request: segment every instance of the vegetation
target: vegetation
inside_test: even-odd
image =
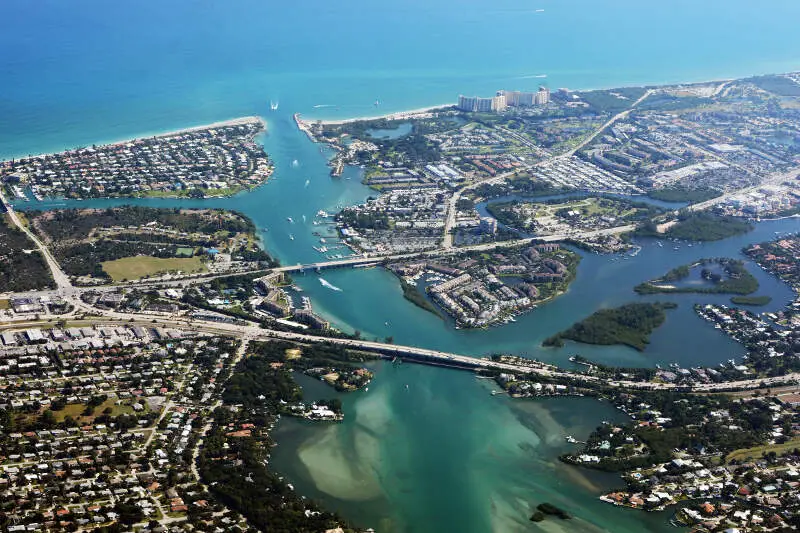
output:
[[[578,463],[595,469],[615,472],[647,467],[672,460],[674,449],[705,449],[706,454],[725,453],[762,444],[771,433],[773,426],[772,413],[769,402],[752,401],[740,402],[724,395],[701,395],[662,390],[658,391],[638,391],[633,395],[610,390],[610,402],[636,416],[636,420],[626,423],[622,431],[615,430],[615,425],[604,424],[596,429],[587,439],[584,449],[600,456],[600,461],[596,463]],[[646,411],[657,411],[666,422],[660,427],[640,424],[638,418],[649,418],[646,412],[639,413],[642,404],[647,405]],[[730,415],[730,419],[713,417],[708,414],[721,409],[726,410]],[[575,454],[561,456],[562,461],[575,464]],[[599,449],[602,442],[608,442],[609,446]],[[730,420],[735,420],[737,425],[731,426]],[[635,491],[644,487],[630,487]]]
[[[677,223],[672,226],[664,233],[659,233],[653,220],[642,224],[636,231],[636,235],[664,238],[670,238],[693,241],[714,241],[749,232],[753,229],[752,225],[742,220],[733,217],[716,215],[711,213],[683,211],[678,216]]]
[[[800,97],[800,86],[786,76],[774,75],[768,75],[766,76],[755,77],[748,80],[760,88],[779,96]]]
[[[648,194],[651,198],[667,202],[683,202],[696,203],[706,201],[720,196],[721,192],[714,189],[704,188],[690,188],[678,186],[652,190]]]
[[[87,238],[95,228],[101,228],[137,226],[155,222],[160,225],[172,228],[180,232],[213,234],[219,231],[226,231],[232,233],[255,232],[255,225],[244,216],[228,213],[222,210],[203,210],[167,209],[133,206],[122,207],[93,210],[84,210],[72,209],[48,212],[45,216],[34,212],[30,215],[36,218],[37,224],[52,240],[57,241]]]
[[[510,195],[518,195],[530,198],[552,195],[570,192],[575,192],[568,189],[558,189],[553,187],[549,182],[525,175],[519,177],[506,180],[501,183],[481,184],[475,188],[475,193],[476,197],[485,198],[493,198]]]
[[[198,257],[182,258],[160,258],[145,256],[119,258],[117,260],[102,262],[102,268],[114,281],[133,280],[148,276],[167,272],[180,271],[186,274],[206,271],[205,265]]]
[[[175,259],[190,257],[212,248],[223,250],[238,260],[266,263],[271,266],[278,264],[259,247],[254,237],[255,227],[249,219],[236,213],[215,209],[193,210],[125,206],[114,208],[91,210],[64,210],[33,214],[33,226],[50,246],[65,272],[73,276],[89,276],[106,279],[135,279],[139,277],[169,270],[181,270],[185,272],[197,272],[203,269],[199,259]]]
[[[663,213],[665,209],[645,203],[620,198],[601,196],[571,196],[566,198],[562,197],[534,202],[526,200],[516,200],[505,202],[488,202],[486,208],[498,221],[508,226],[524,230],[532,229],[535,225],[534,219],[542,215],[553,216],[583,225],[601,225],[612,218],[616,224],[641,222]]]
[[[404,298],[411,302],[415,305],[427,311],[432,313],[441,318],[441,315],[437,307],[432,304],[417,288],[406,281],[401,277],[399,277]]]
[[[5,215],[0,215],[0,291],[23,291],[53,287],[54,285],[50,270],[40,252],[36,250],[33,242],[21,231],[15,227],[6,219]]]
[[[633,103],[644,94],[645,89],[640,87],[625,88],[610,90],[598,90],[578,93],[582,100],[588,103],[593,110],[600,112],[615,114],[630,108]]]
[[[341,525],[343,521],[335,515],[321,510],[291,490],[282,479],[268,469],[269,447],[273,444],[267,430],[287,404],[302,400],[302,391],[293,379],[290,368],[303,369],[322,366],[335,362],[338,368],[349,368],[348,361],[360,361],[364,358],[359,354],[337,346],[318,344],[305,346],[283,341],[250,343],[247,357],[239,362],[226,384],[223,396],[224,406],[214,411],[214,424],[202,447],[198,463],[201,478],[211,492],[225,504],[244,515],[252,526],[262,531],[284,533],[325,531]],[[337,412],[342,408],[338,398],[320,403]]]
[[[286,533],[323,531],[336,527],[338,522],[335,516],[324,511],[305,512],[310,505],[293,492],[278,476],[267,469],[268,449],[262,441],[253,436],[233,438],[226,435],[227,425],[238,421],[231,412],[219,407],[214,413],[214,426],[204,442],[199,459],[199,474],[209,489],[221,502],[245,516],[250,524],[259,530]],[[232,457],[235,461],[225,460]]]
[[[649,342],[649,337],[653,330],[662,325],[666,318],[665,310],[677,307],[675,303],[631,303],[616,308],[599,310],[582,321],[575,324],[568,329],[546,339],[542,345],[549,346],[562,346],[565,339],[583,343],[604,345],[623,344],[642,351]]]
[[[771,302],[772,298],[769,296],[764,295],[760,296],[735,296],[731,298],[731,302],[737,305],[762,306],[767,304]]]
[[[546,515],[551,515],[556,516],[561,519],[570,519],[571,515],[564,510],[552,504],[546,502],[538,505],[537,508],[538,511]]]
[[[728,463],[737,462],[745,462],[751,460],[758,460],[771,453],[780,455],[791,452],[800,447],[800,437],[794,437],[784,442],[772,444],[762,445],[735,450],[727,454],[724,460]]]
[[[756,278],[747,270],[742,261],[725,258],[703,259],[692,265],[684,265],[671,270],[663,277],[637,285],[634,289],[638,294],[672,293],[736,294],[741,295],[750,294],[758,290],[759,284]],[[688,278],[691,273],[692,269],[701,266],[700,277],[710,283],[705,285],[676,286],[672,285],[659,285],[659,283],[677,281]],[[722,273],[718,273],[709,268],[710,265],[718,265],[722,267]]]

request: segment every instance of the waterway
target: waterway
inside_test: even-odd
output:
[[[217,206],[237,209],[255,220],[266,248],[285,264],[320,260],[310,219],[318,211],[361,202],[372,193],[361,184],[358,169],[347,169],[340,179],[329,178],[325,150],[310,143],[293,125],[291,112],[325,119],[369,115],[455,101],[458,93],[489,95],[499,88],[531,90],[540,84],[578,88],[699,80],[800,69],[800,43],[794,38],[800,3],[774,0],[759,4],[744,0],[676,1],[660,4],[630,0],[540,0],[413,0],[391,3],[354,0],[346,7],[318,0],[300,3],[253,0],[193,3],[144,0],[135,4],[82,0],[72,2],[11,0],[0,6],[0,69],[4,74],[0,102],[0,159],[145,135],[250,114],[264,115],[269,126],[262,143],[277,165],[273,181],[251,193],[210,201],[139,200],[134,203],[158,206]],[[332,426],[283,421],[272,462],[299,490],[378,532],[504,531],[668,532],[667,516],[623,510],[599,502],[595,496],[617,479],[562,465],[554,459],[569,447],[563,435],[583,436],[602,420],[616,420],[617,412],[600,402],[570,398],[518,402],[489,394],[490,385],[465,372],[417,366],[376,364],[376,377],[368,391],[343,396],[346,422]],[[745,244],[773,238],[775,231],[798,231],[797,219],[762,223],[750,234],[714,243],[660,247],[646,240],[636,258],[585,255],[569,292],[510,324],[484,331],[457,330],[404,300],[396,278],[381,269],[329,271],[322,275],[342,292],[324,288],[313,273],[297,278],[316,308],[339,327],[373,337],[393,336],[396,342],[476,355],[501,351],[522,354],[565,365],[572,352],[613,364],[652,365],[657,363],[710,364],[743,355],[740,347],[691,312],[693,301],[726,302],[725,296],[684,295],[639,297],[631,291],[635,284],[702,257],[736,256]],[[624,348],[569,345],[560,349],[542,349],[541,340],[601,307],[642,299],[672,299],[680,303],[643,353]],[[528,523],[531,506],[543,500],[564,506],[577,516],[573,522]],[[766,310],[779,308],[792,297],[787,287],[756,269],[763,293],[774,297]],[[28,203],[26,207],[104,206],[124,203],[110,199],[79,202]],[[305,381],[310,394],[333,396],[313,383]],[[269,111],[269,100],[280,102],[278,111]]]

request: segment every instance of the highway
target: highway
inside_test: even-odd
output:
[[[619,120],[626,117],[643,101],[655,92],[653,89],[649,89],[627,109],[614,116],[588,137],[575,147],[569,151],[557,157],[560,158],[566,158],[574,156],[579,151],[595,139],[602,132]]]
[[[380,355],[389,358],[397,357],[401,359],[424,364],[451,366],[463,368],[532,374],[546,381],[567,380],[589,387],[603,385],[624,389],[653,390],[673,390],[680,389],[675,384],[619,380],[608,380],[603,377],[560,369],[555,366],[532,361],[528,364],[514,364],[413,346],[390,344],[359,339],[325,337],[304,333],[265,329],[256,324],[238,324],[216,323],[192,320],[179,316],[161,316],[105,312],[103,317],[87,317],[76,320],[81,326],[126,325],[139,325],[143,327],[159,327],[205,333],[215,335],[227,335],[241,338],[244,342],[255,341],[266,341],[277,339],[303,343],[328,343]],[[780,377],[748,379],[728,382],[696,385],[690,388],[680,388],[684,392],[711,393],[733,390],[746,390],[788,384],[800,383],[800,373],[792,373]],[[44,320],[25,322],[24,328],[53,328],[53,322]],[[63,317],[71,321],[75,318]]]

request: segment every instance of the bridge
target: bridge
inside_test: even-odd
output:
[[[458,247],[449,249],[441,248],[433,250],[401,254],[366,256],[359,256],[314,263],[290,265],[271,269],[271,272],[296,272],[320,270],[333,268],[352,267],[383,264],[388,261],[394,261],[417,258],[429,258],[473,251],[486,251],[501,248],[509,248],[539,242],[557,242],[569,239],[577,239],[608,235],[614,235],[629,232],[635,230],[635,225],[630,224],[611,228],[566,234],[545,235],[527,238]]]

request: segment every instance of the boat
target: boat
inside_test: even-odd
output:
[[[289,239],[293,241],[294,240],[294,236],[291,234],[289,234]]]
[[[278,110],[279,104],[279,102],[275,101],[276,102],[270,101],[270,110],[274,111]]]
[[[287,221],[290,223],[294,223],[294,222],[292,218],[293,217],[287,217]]]

